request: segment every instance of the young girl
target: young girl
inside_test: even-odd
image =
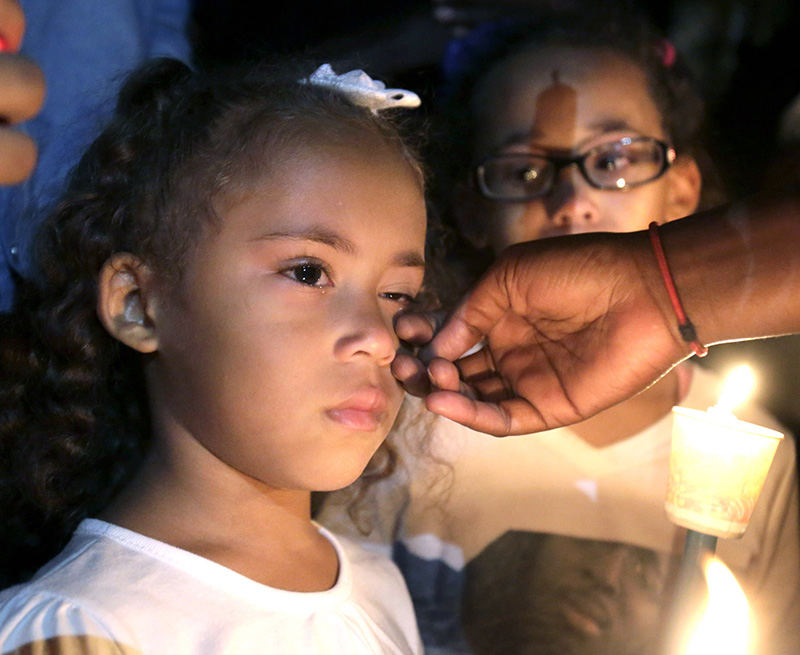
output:
[[[66,196],[42,230],[37,253],[41,282],[23,294],[14,314],[3,317],[2,434],[4,567],[20,579],[75,531],[67,546],[28,582],[0,594],[0,652],[251,653],[419,653],[421,648],[407,591],[391,562],[334,536],[310,520],[310,493],[347,486],[362,473],[395,419],[403,394],[388,369],[398,345],[392,327],[393,316],[413,302],[423,284],[426,214],[420,165],[381,108],[415,105],[414,93],[385,88],[357,71],[340,77],[324,66],[313,75],[290,66],[241,72],[194,73],[178,62],[161,59],[134,75],[121,92],[115,118],[80,161]]]
[[[432,437],[432,450],[449,465],[449,489],[436,497],[445,468],[420,459],[412,470],[407,501],[398,522],[388,516],[383,533],[400,535],[394,551],[415,600],[422,636],[430,652],[596,653],[650,653],[655,646],[683,534],[664,514],[671,431],[670,410],[677,403],[705,410],[718,399],[717,379],[705,370],[688,364],[668,375],[645,392],[579,425],[534,435],[496,439],[440,419]],[[489,257],[469,260],[464,267],[475,276],[483,263],[513,243],[578,232],[638,230],[695,212],[701,196],[701,108],[673,47],[632,15],[590,15],[584,7],[581,12],[539,16],[536,24],[504,23],[479,27],[451,49],[449,101],[439,114],[449,123],[438,139],[446,164],[436,167],[442,207],[473,250]],[[800,616],[797,482],[792,438],[782,444],[748,532],[740,541],[721,541],[718,552],[742,582],[758,621],[760,647],[766,652],[786,652]],[[751,407],[741,415],[763,425],[777,425],[774,419]],[[544,543],[548,543],[548,562],[537,563]],[[556,567],[557,574],[539,574]]]

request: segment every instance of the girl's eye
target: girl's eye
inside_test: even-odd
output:
[[[615,153],[600,156],[596,161],[596,168],[606,171],[617,171],[623,169],[631,163],[627,156],[621,153]]]
[[[398,292],[386,292],[381,295],[381,297],[397,304],[404,308],[413,306],[417,301],[416,297],[406,293]]]
[[[304,262],[292,266],[282,271],[282,274],[304,285],[321,287],[330,285],[331,281],[323,265],[309,262]]]

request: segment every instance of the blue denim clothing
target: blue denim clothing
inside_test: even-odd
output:
[[[0,311],[8,309],[13,301],[13,271],[24,277],[32,275],[30,244],[35,230],[47,208],[58,196],[67,174],[110,115],[120,83],[128,71],[147,58],[159,56],[170,56],[189,62],[191,51],[187,29],[192,0],[21,0],[26,19],[26,30],[21,51],[35,60],[44,72],[47,88],[44,106],[39,115],[20,127],[37,141],[39,152],[37,168],[30,179],[15,187],[0,187]]]
[[[416,555],[407,548],[401,540],[393,545],[392,558],[402,573],[412,598],[419,630],[424,644],[426,655],[469,655],[470,651],[462,631],[461,624],[460,606],[464,581],[464,571],[454,569],[440,559],[425,559]]]

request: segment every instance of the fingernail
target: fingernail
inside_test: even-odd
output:
[[[430,384],[436,389],[438,389],[438,384],[437,386],[436,381],[430,369],[431,368],[426,367],[426,373]]]

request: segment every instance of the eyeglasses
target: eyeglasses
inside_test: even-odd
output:
[[[616,141],[601,144],[573,157],[562,157],[522,153],[510,153],[491,156],[478,165],[475,172],[479,189],[484,196],[490,199],[505,201],[525,201],[547,194],[552,188],[560,170],[575,163],[584,179],[594,188],[606,190],[624,190],[650,182],[662,176],[675,160],[676,153],[673,147],[662,141],[651,137],[627,137]]]

